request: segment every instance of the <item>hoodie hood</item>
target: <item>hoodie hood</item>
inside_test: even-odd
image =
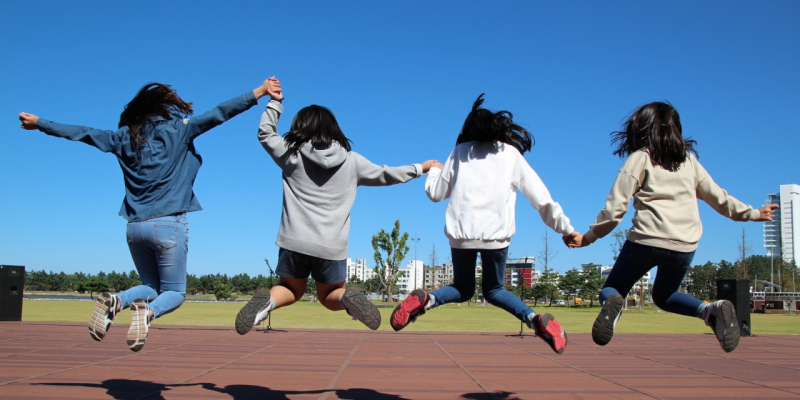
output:
[[[317,165],[323,168],[328,169],[334,168],[339,166],[346,161],[348,155],[348,151],[342,147],[338,142],[333,142],[329,148],[319,150],[309,143],[303,144],[299,150],[300,154]]]

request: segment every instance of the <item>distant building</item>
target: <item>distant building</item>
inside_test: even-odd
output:
[[[799,264],[798,257],[797,241],[795,240],[794,227],[800,226],[800,185],[794,184],[789,184],[785,185],[780,185],[780,189],[778,193],[769,194],[765,205],[774,204],[780,205],[774,212],[774,221],[764,222],[764,245],[767,249],[767,255],[772,258],[783,256],[787,262],[794,261]]]
[[[523,257],[525,258],[508,259],[506,265],[504,284],[507,285],[516,286],[520,283],[520,279],[525,282],[525,286],[530,286],[535,285],[541,273],[537,273],[535,266],[535,257]]]
[[[444,264],[425,268],[424,285],[425,290],[430,291],[452,283],[453,279],[453,267],[452,263],[446,263]],[[476,269],[476,276],[477,274],[477,267]]]
[[[375,276],[374,268],[367,268],[366,259],[361,258],[357,258],[354,263],[352,259],[348,258],[347,261],[347,279],[349,280],[351,276],[356,276],[360,281],[365,282]]]
[[[399,290],[409,293],[414,290],[424,288],[424,283],[425,275],[423,262],[419,260],[410,260],[407,265],[399,270],[397,282],[395,287]]]

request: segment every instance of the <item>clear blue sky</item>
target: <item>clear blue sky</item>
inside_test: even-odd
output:
[[[719,185],[741,201],[758,206],[782,184],[800,182],[798,111],[800,107],[800,2],[525,2],[521,1],[289,2],[71,2],[0,2],[0,264],[18,264],[37,270],[98,272],[135,269],[125,242],[125,220],[117,215],[125,190],[116,159],[87,145],[20,129],[17,114],[22,111],[60,122],[114,130],[123,107],[146,81],[168,83],[200,113],[275,76],[281,80],[286,98],[281,132],[287,131],[292,117],[302,107],[316,103],[332,108],[355,150],[377,164],[402,165],[434,158],[445,161],[474,99],[485,91],[487,108],[508,110],[533,133],[537,145],[525,156],[580,231],[585,231],[601,208],[622,161],[611,155],[609,136],[639,104],[668,99],[681,114],[685,135],[698,140],[700,160]],[[257,126],[265,101],[194,141],[204,161],[193,189],[205,210],[190,214],[189,273],[200,274],[266,273],[264,256],[277,263],[276,238],[281,211],[281,173],[256,141]],[[372,260],[371,235],[400,219],[403,229],[420,238],[416,257],[427,262],[434,243],[442,263],[450,252],[443,232],[445,203],[433,204],[424,194],[424,178],[389,188],[360,188],[352,214],[349,256]],[[755,254],[764,254],[761,224],[731,222],[700,202],[705,231],[693,264],[734,259],[743,227]],[[512,257],[536,256],[546,227],[523,196],[517,201],[517,232],[510,249]],[[559,253],[550,265],[562,272],[586,262],[611,264],[610,236],[585,249],[568,250],[554,233],[552,239]],[[630,227],[631,209],[621,227]]]

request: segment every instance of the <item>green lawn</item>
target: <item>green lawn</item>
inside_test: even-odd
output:
[[[461,306],[453,304],[433,309],[404,330],[409,331],[438,331],[519,332],[520,323],[514,317],[502,310],[492,306],[467,306],[465,302]],[[273,328],[297,328],[351,330],[368,329],[342,311],[331,312],[318,303],[300,302],[273,312],[272,323]],[[624,312],[617,327],[618,333],[709,333],[710,329],[700,320],[663,312],[656,313],[654,309],[646,309],[642,313],[637,310]],[[156,325],[233,326],[236,315],[244,303],[200,303],[186,302],[180,309],[153,322]],[[23,307],[23,321],[87,322],[95,303],[88,301],[65,301],[25,300]],[[567,332],[589,333],[600,307],[572,309],[540,306],[533,308],[539,313],[549,312],[555,316]],[[800,316],[751,314],[754,334],[800,334]],[[380,308],[383,320],[380,330],[392,330],[388,322],[392,308]],[[130,312],[122,311],[116,322],[123,324],[130,324]]]

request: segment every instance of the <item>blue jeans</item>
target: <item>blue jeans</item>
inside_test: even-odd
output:
[[[622,294],[624,298],[637,281],[652,268],[658,266],[657,273],[652,292],[653,299],[656,305],[665,311],[688,316],[696,317],[704,302],[688,294],[677,291],[689,269],[695,252],[684,253],[626,241],[618,256],[614,266],[599,295],[601,305],[611,295],[615,293]]]
[[[188,225],[186,214],[182,214],[160,217],[138,222],[128,222],[126,234],[130,252],[143,284],[119,293],[121,307],[125,308],[138,299],[147,300],[155,318],[175,310],[184,302],[186,286],[186,271],[188,247]]]
[[[475,270],[478,251],[481,253],[483,271],[482,278],[482,287],[484,298],[490,303],[514,315],[521,321],[526,321],[529,315],[534,314],[533,310],[513,294],[504,289],[504,278],[508,251],[507,247],[502,249],[494,250],[463,249],[451,248],[454,278],[453,284],[434,291],[435,302],[434,307],[447,303],[466,301],[473,297],[475,290]]]

